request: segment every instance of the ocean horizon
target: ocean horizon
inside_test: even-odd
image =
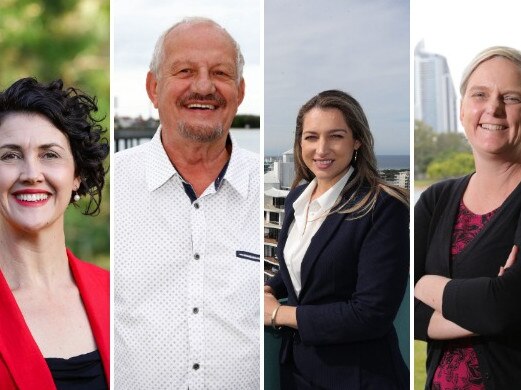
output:
[[[377,155],[377,164],[379,170],[388,169],[410,169],[410,155]]]

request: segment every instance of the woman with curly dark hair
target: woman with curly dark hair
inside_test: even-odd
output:
[[[109,276],[108,272],[78,259],[65,247],[64,214],[69,204],[75,204],[83,196],[90,198],[83,214],[96,215],[99,210],[105,173],[103,162],[108,154],[108,142],[101,137],[103,129],[92,115],[97,109],[96,100],[73,88],[64,89],[61,79],[45,85],[32,78],[24,78],[16,82],[0,94],[0,389],[106,389],[109,382]]]

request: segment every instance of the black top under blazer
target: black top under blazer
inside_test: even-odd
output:
[[[508,390],[521,388],[521,312],[521,260],[519,255],[516,263],[502,276],[498,277],[499,268],[504,264],[514,244],[521,246],[521,184],[514,190],[474,239],[452,261],[450,253],[452,233],[460,203],[471,176],[437,183],[424,192],[415,206],[415,283],[425,274],[441,275],[452,279],[446,286],[443,293],[442,310],[445,318],[478,335],[472,338],[486,390]],[[428,342],[426,389],[430,389],[433,377],[442,355],[444,342],[428,339],[427,331],[433,309],[415,298],[414,323],[415,338]]]
[[[346,214],[334,213],[328,216],[312,239],[302,262],[301,271],[302,288],[298,299],[293,288],[283,255],[289,227],[294,218],[293,202],[300,196],[306,185],[302,185],[291,191],[286,199],[284,223],[279,238],[277,253],[280,264],[280,270],[277,275],[268,281],[278,299],[288,297],[287,305],[297,306],[298,331],[283,327],[282,344],[280,358],[281,370],[291,367],[299,377],[298,389],[409,389],[409,371],[400,353],[397,336],[393,323],[405,292],[409,270],[409,210],[404,204],[382,191],[373,210],[359,219],[348,220]],[[289,389],[291,385],[283,383],[285,376],[281,374],[281,389]]]

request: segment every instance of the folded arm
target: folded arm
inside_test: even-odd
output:
[[[515,266],[518,250],[517,246],[514,246],[504,266],[499,269],[498,278],[488,278],[452,279],[436,275],[423,275],[415,285],[415,298],[434,310],[428,326],[428,337],[435,339],[448,339],[464,337],[478,334],[496,334],[504,331],[520,321],[520,316],[511,304],[512,298],[521,296],[515,292],[520,292],[519,287],[520,267]]]

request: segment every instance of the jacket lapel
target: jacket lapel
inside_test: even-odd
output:
[[[4,363],[7,367],[7,370],[16,384],[16,387],[21,390],[32,389],[52,390],[56,389],[49,368],[42,354],[33,338],[14,297],[2,273],[0,271],[0,364]],[[0,383],[5,383],[4,378],[0,378]]]
[[[71,270],[83,302],[102,362],[105,375],[108,383],[110,383],[110,350],[109,346],[110,334],[110,295],[109,278],[107,274],[105,282],[103,276],[98,275],[94,272],[105,272],[103,271],[94,269],[92,265],[84,263],[78,259],[67,249],[67,253]]]
[[[285,214],[283,223],[279,237],[277,248],[277,253],[279,260],[279,266],[282,272],[281,274],[285,284],[288,292],[291,296],[296,302],[296,293],[287,268],[284,257],[284,250],[288,236],[290,226],[293,221],[294,217],[294,211],[293,206],[294,205],[290,204],[285,206]],[[287,288],[291,285],[291,289]],[[299,196],[297,195],[295,199]]]
[[[306,287],[314,266],[324,248],[329,242],[339,227],[339,225],[347,218],[347,214],[335,213],[328,215],[312,239],[301,264],[301,291],[299,297],[299,302],[300,302],[305,293]]]

